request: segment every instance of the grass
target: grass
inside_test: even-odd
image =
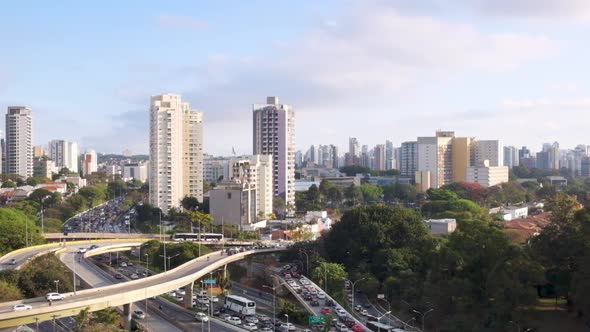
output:
[[[540,299],[534,307],[528,308],[522,311],[522,326],[535,329],[536,332],[569,331],[581,331],[588,330],[582,320],[575,317],[575,315],[567,311],[566,303],[566,299],[558,299],[557,304],[555,300],[556,299],[546,298],[544,299]]]

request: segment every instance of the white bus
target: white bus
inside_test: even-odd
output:
[[[243,315],[256,315],[256,304],[255,302],[244,297],[237,296],[233,295],[228,295],[225,297],[224,308],[225,308]]]
[[[375,332],[397,332],[398,329],[391,326],[374,321],[368,321],[366,324],[367,328]]]
[[[172,235],[171,239],[174,241],[218,241],[223,240],[223,236],[222,234],[212,233],[176,233]]]

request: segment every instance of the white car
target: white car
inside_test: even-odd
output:
[[[209,317],[205,314],[201,312],[199,312],[195,315],[195,319],[198,321],[203,322],[207,322],[209,321]]]
[[[58,300],[64,300],[65,296],[63,294],[57,293],[49,293],[46,295],[46,299],[49,301]]]
[[[32,309],[32,306],[25,304],[17,304],[13,306],[13,311],[17,311],[30,310]]]
[[[86,253],[87,249],[85,248],[79,248],[78,253],[79,253],[81,254]]]
[[[257,318],[254,316],[246,316],[245,320],[247,321],[245,322],[256,324],[259,322],[258,318]]]
[[[228,320],[229,323],[234,325],[238,325],[242,324],[242,322],[240,318],[236,316],[232,316],[234,317],[230,317]]]
[[[134,280],[139,278],[139,276],[138,275],[134,273],[135,274],[131,274],[130,277],[131,279],[135,279]]]
[[[138,319],[143,319],[145,318],[145,314],[144,312],[140,310],[137,310],[133,312],[133,317],[137,318]]]
[[[118,265],[121,267],[127,267],[127,263],[126,262],[122,262]]]
[[[319,300],[320,299],[324,299],[326,298],[325,293],[321,292],[318,292],[317,296]]]
[[[198,297],[196,301],[197,303],[205,305],[209,304],[209,300],[206,298],[202,298]]]
[[[295,331],[296,329],[296,327],[291,323],[284,323],[280,325],[279,329],[282,331]]]
[[[210,296],[210,298],[209,298],[211,302],[216,303],[220,302],[219,301],[219,298],[216,296]]]
[[[258,329],[256,324],[252,323],[245,323],[242,327],[248,330],[253,331],[257,331]]]

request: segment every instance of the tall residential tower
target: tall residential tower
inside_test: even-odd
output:
[[[6,169],[3,171],[7,174],[16,174],[25,177],[31,177],[33,174],[33,157],[32,134],[32,110],[23,106],[9,106],[5,121],[6,129]]]
[[[295,118],[295,114],[291,106],[279,103],[278,97],[267,97],[267,103],[261,105],[257,104],[253,105],[253,154],[258,155],[273,155],[273,191],[275,196],[282,197],[287,205],[295,207],[295,193],[294,189],[295,175],[295,145],[294,140]]]
[[[149,202],[166,213],[171,208],[180,206],[180,201],[186,196],[196,197],[201,203],[203,199],[203,166],[202,143],[203,139],[202,118],[202,113],[190,108],[189,102],[182,102],[181,96],[172,94],[164,94],[151,97],[150,124]]]

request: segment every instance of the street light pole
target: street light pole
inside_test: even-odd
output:
[[[163,238],[163,231],[162,216],[162,212],[160,208],[159,212],[160,230],[160,240],[163,244],[163,249],[164,257],[166,257],[166,243]],[[166,259],[164,259],[164,272],[166,272]]]
[[[413,312],[417,313],[417,314],[421,315],[422,321],[422,331],[426,330],[425,329],[425,319],[426,315],[434,310],[433,308],[432,308],[423,313],[419,311],[414,309]]]
[[[146,277],[149,276],[149,255],[148,253],[144,253],[144,254],[146,257]],[[145,303],[145,308],[146,314],[147,316],[148,306],[148,300],[146,296]],[[139,258],[141,262],[141,254]]]
[[[299,252],[305,254],[306,258],[306,275],[310,276],[309,275],[309,258],[307,252],[303,251],[304,250],[299,250]]]
[[[264,285],[261,287],[265,288],[268,288],[272,290],[273,292],[273,331],[275,331],[276,315],[276,308],[275,301],[276,295],[275,290],[276,292],[276,287],[266,286],[268,285]]]
[[[367,279],[368,278],[364,277],[352,282],[351,280],[352,288],[352,301],[351,305],[353,310],[354,310],[354,300],[355,294],[354,290],[355,288],[355,284],[360,281]]]
[[[285,316],[287,320],[287,327],[289,327],[289,315],[287,314],[285,314]]]

